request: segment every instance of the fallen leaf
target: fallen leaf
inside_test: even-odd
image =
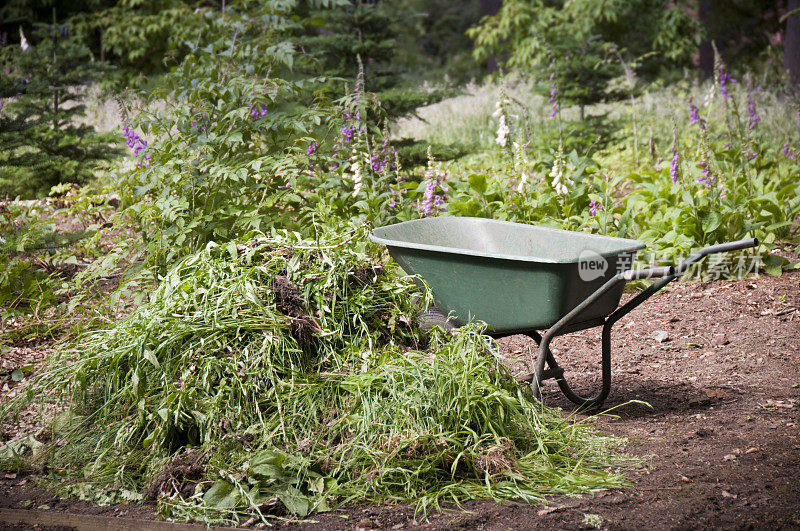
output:
[[[774,400],[768,399],[763,407],[783,408],[787,409],[791,409],[794,405],[792,401]]]
[[[729,344],[730,342],[726,335],[722,334],[717,334],[712,338],[711,343],[712,346],[723,346]]]
[[[362,519],[364,520],[359,521],[355,527],[355,531],[365,531],[372,530],[377,528],[371,520],[367,519]]]
[[[693,483],[693,480],[685,476],[681,475],[680,478],[681,481],[685,483]]]
[[[745,454],[749,454],[754,453],[759,451],[760,450],[756,447],[749,447],[745,452]]]

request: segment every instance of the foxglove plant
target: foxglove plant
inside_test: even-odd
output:
[[[689,117],[691,125],[698,125],[701,129],[705,129],[706,123],[704,119],[699,116],[699,110],[690,97],[688,102],[689,106]]]
[[[758,113],[754,96],[755,91],[753,90],[752,86],[749,82],[747,85],[747,94],[746,103],[748,114],[748,129],[751,130],[755,129],[756,125],[761,121],[761,117]]]
[[[425,186],[422,199],[419,210],[422,217],[425,217],[447,211],[444,206],[448,189],[446,184],[447,174],[440,166],[435,166],[432,157],[431,151],[429,146],[428,151],[428,165],[424,177],[424,182]]]
[[[147,151],[147,141],[141,138],[129,124],[125,120],[124,116],[122,116],[122,132],[126,139],[126,145],[133,150],[134,157],[138,158],[140,153],[144,151],[145,152],[142,158],[137,161],[137,167],[141,168],[142,166],[149,167],[151,160],[151,156]]]
[[[679,164],[680,160],[678,148],[677,132],[673,132],[673,136],[671,150],[670,176],[673,183],[677,183],[679,176]]]
[[[565,195],[569,193],[569,188],[567,187],[575,184],[569,177],[564,177],[564,169],[566,164],[563,157],[563,145],[560,143],[550,174],[552,187],[558,195]]]
[[[404,197],[408,190],[404,187],[406,181],[402,173],[402,169],[398,153],[397,153],[396,149],[393,149],[394,161],[391,168],[394,170],[396,175],[394,185],[389,187],[390,194],[391,194],[388,202],[388,206],[390,209],[394,209],[403,201]]]
[[[723,65],[718,68],[718,81],[720,92],[725,99],[729,99],[732,97],[728,91],[728,85],[737,83],[736,79],[726,72],[724,65]]]
[[[514,155],[514,169],[515,173],[519,174],[519,178],[516,184],[515,190],[519,193],[523,192],[532,174],[530,162],[525,151],[529,145],[529,142],[521,146],[518,142],[513,142],[512,146]]]
[[[505,96],[505,92],[501,87],[501,100],[496,102],[495,107],[496,107],[492,117],[498,119],[498,127],[495,142],[502,147],[506,147],[510,133],[510,129],[507,116],[507,106],[509,102]]]
[[[549,79],[551,84],[550,95],[548,102],[551,106],[551,111],[547,119],[551,119],[555,117],[558,111],[559,106],[558,103],[558,96],[557,87],[555,79],[555,72],[551,72]]]

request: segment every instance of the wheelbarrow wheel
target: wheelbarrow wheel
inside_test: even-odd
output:
[[[439,326],[447,330],[453,330],[457,327],[451,318],[436,306],[430,306],[427,311],[419,311],[416,316],[420,327],[424,330],[429,330],[437,326]]]

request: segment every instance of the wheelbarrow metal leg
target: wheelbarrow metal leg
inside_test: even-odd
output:
[[[615,275],[548,329],[539,342],[539,351],[533,367],[533,386],[534,394],[538,399],[541,395],[541,389],[545,368],[545,362],[550,360],[555,361],[549,348],[551,340],[574,321],[579,315],[607,292],[622,282],[629,280],[651,278],[660,278],[667,283],[674,277],[675,269],[671,267],[659,267],[641,270],[631,270]],[[607,397],[610,391],[611,372],[610,359],[611,353],[610,336],[611,328],[617,319],[610,319],[618,312],[614,312],[606,321],[603,326],[602,343],[602,385],[601,390],[596,396],[589,398],[583,398],[572,391],[563,376],[558,381],[560,388],[569,399],[580,407],[586,409],[599,407]],[[660,285],[656,290],[648,293],[634,304],[629,303],[619,310],[626,310],[625,314],[661,287]]]
[[[539,368],[539,359],[543,356],[549,368],[545,370],[541,365],[541,379],[534,378],[533,387],[537,398],[541,395],[541,382],[549,377],[554,377],[562,393],[582,410],[589,410],[599,408],[608,396],[611,388],[611,349],[610,334],[613,323],[603,325],[602,340],[601,371],[601,389],[595,396],[588,398],[583,397],[574,392],[563,375],[563,370],[556,361],[549,347],[549,342],[543,345],[543,337],[536,332],[528,334],[539,344],[539,355],[537,359],[537,368]]]
[[[749,239],[706,247],[694,253],[676,267],[668,266],[625,271],[612,277],[598,289],[548,329],[544,336],[535,331],[527,332],[537,343],[540,348],[533,364],[532,385],[536,398],[541,397],[541,386],[544,379],[555,377],[560,388],[567,398],[582,409],[595,409],[601,406],[610,393],[611,379],[611,330],[616,322],[705,257],[711,254],[755,247],[759,243],[757,239]],[[602,336],[602,384],[600,392],[592,398],[585,398],[578,395],[571,389],[549,348],[552,338],[558,335],[570,332],[577,317],[603,295],[619,283],[638,279],[659,279],[612,313],[603,321],[597,323],[603,325]],[[550,370],[544,370],[546,362]]]

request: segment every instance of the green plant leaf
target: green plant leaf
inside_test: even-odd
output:
[[[203,495],[203,502],[208,506],[218,508],[227,508],[232,507],[235,505],[238,492],[234,491],[234,485],[224,480],[219,480]]]
[[[702,223],[702,227],[705,234],[709,234],[715,230],[721,225],[722,219],[720,215],[717,212],[713,211],[703,218]]]
[[[309,498],[296,488],[291,486],[287,486],[277,492],[277,495],[286,507],[288,511],[297,516],[304,517],[308,515],[311,505]]]

